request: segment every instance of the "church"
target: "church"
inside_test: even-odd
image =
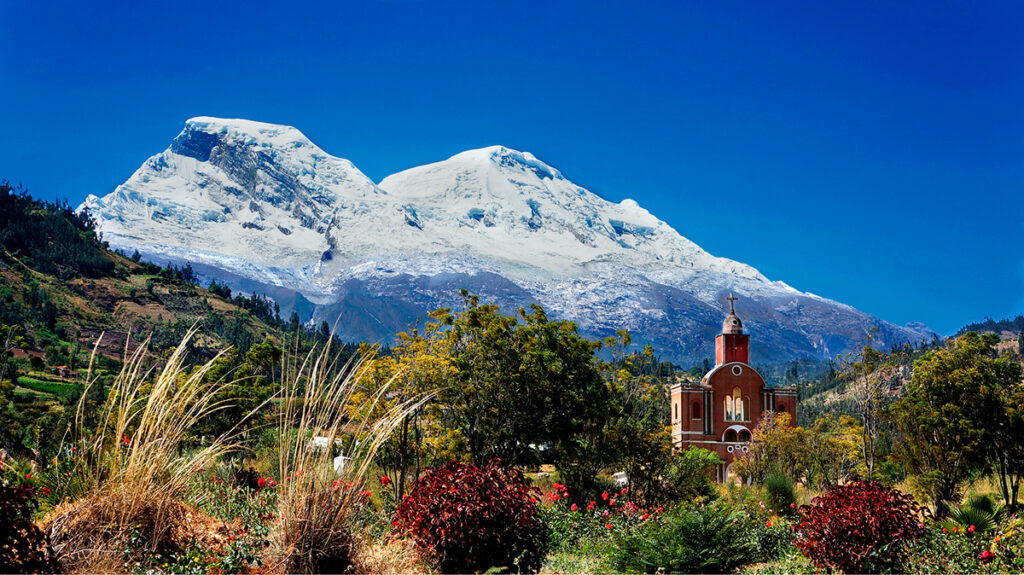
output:
[[[797,395],[795,387],[767,387],[763,378],[749,363],[750,339],[735,311],[734,302],[738,299],[729,294],[730,310],[723,323],[722,331],[716,338],[716,365],[698,382],[683,382],[674,384],[670,389],[672,433],[673,444],[678,449],[694,446],[714,451],[724,463],[717,466],[715,473],[716,481],[723,482],[733,479],[732,464],[738,455],[748,450],[753,430],[767,411],[789,412],[794,422],[796,417]]]

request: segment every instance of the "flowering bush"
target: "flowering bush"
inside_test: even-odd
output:
[[[901,564],[908,544],[924,534],[922,519],[925,511],[916,504],[911,496],[878,483],[858,480],[844,485],[831,487],[826,494],[814,499],[811,504],[799,507],[800,518],[793,529],[796,534],[795,544],[817,567],[846,572],[878,572]]]
[[[570,503],[569,493],[564,485],[555,482],[553,491],[544,494],[544,500],[549,504],[542,507],[542,514],[548,527],[550,545],[553,550],[564,549],[573,549],[582,541],[595,542],[603,540],[622,530],[629,529],[644,522],[661,511],[661,508],[643,509],[628,500],[628,489],[624,488],[617,491],[604,491],[599,498],[583,504]]]
[[[495,460],[483,467],[453,462],[432,470],[414,484],[411,494],[398,505],[393,525],[397,534],[410,534],[420,549],[433,557],[440,571],[452,573],[482,572],[496,566],[519,571],[537,571],[542,564],[548,547],[547,532],[537,504],[536,491],[528,485],[520,472]]]
[[[55,572],[56,568],[48,538],[30,519],[37,506],[34,487],[26,483],[10,486],[0,486],[0,572],[34,573],[41,572]]]

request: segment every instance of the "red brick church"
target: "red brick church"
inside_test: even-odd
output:
[[[672,433],[674,445],[678,448],[693,446],[704,448],[714,452],[724,461],[715,471],[717,481],[724,482],[732,477],[732,463],[738,454],[747,451],[752,432],[766,411],[789,412],[795,420],[797,403],[796,389],[792,387],[767,387],[763,378],[749,363],[749,335],[744,333],[742,322],[735,313],[734,302],[738,299],[729,295],[730,311],[724,320],[722,332],[716,338],[716,365],[698,382],[684,382],[673,385],[670,390],[672,415]]]

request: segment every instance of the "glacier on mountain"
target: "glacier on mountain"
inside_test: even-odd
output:
[[[126,182],[104,197],[91,196],[84,202],[111,246],[140,252],[150,260],[194,263],[206,275],[246,290],[278,294],[294,292],[316,305],[313,316],[337,324],[343,337],[386,341],[434,307],[459,305],[459,292],[463,287],[508,309],[539,302],[555,317],[575,320],[586,335],[603,336],[623,328],[678,361],[706,357],[721,316],[722,299],[731,291],[746,298],[744,321],[757,334],[754,356],[763,360],[829,356],[863,346],[870,328],[879,327],[875,341],[886,345],[932,337],[925,326],[897,327],[842,304],[796,290],[782,282],[772,281],[749,265],[711,255],[630,199],[614,204],[569,181],[558,170],[528,153],[497,146],[466,151],[439,162],[404,170],[375,184],[347,160],[327,154],[294,128],[250,121],[203,117],[191,119],[167,149],[148,159]]]

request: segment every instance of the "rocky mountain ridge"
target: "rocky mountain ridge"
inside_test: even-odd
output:
[[[575,320],[583,332],[596,338],[624,328],[668,357],[683,362],[708,357],[721,320],[724,297],[732,291],[745,299],[737,306],[754,336],[754,360],[771,361],[803,357],[830,357],[862,346],[872,328],[880,346],[933,337],[922,325],[898,327],[834,301],[803,292],[768,278],[749,265],[713,256],[631,200],[612,203],[575,184],[532,154],[498,146],[466,151],[439,162],[404,170],[375,184],[347,160],[328,155],[294,128],[248,121],[202,117],[190,120],[168,148],[145,162],[130,179],[102,199],[91,195],[85,203],[110,245],[139,252],[155,261],[190,261],[198,272],[243,290],[267,293],[288,307],[337,324],[340,335],[353,339],[386,341],[438,306],[458,306],[460,289],[466,289],[507,309],[540,302],[553,316]]]

